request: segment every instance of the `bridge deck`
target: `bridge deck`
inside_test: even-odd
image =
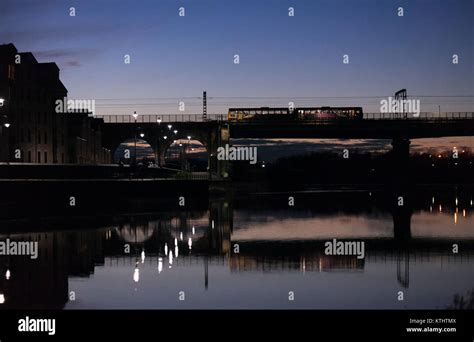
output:
[[[226,121],[226,116],[222,114],[216,114],[208,115],[208,120],[203,122],[201,114],[146,115],[139,116],[136,122],[143,129],[150,130],[166,130],[167,125],[171,123],[175,127],[185,128],[189,130],[225,124],[230,128],[230,138],[328,138],[351,139],[367,139],[424,138],[454,136],[474,136],[474,113],[470,112],[462,113],[444,113],[440,115],[431,113],[421,113],[419,117],[400,118],[400,115],[389,114],[371,113],[364,114],[364,120],[329,120],[307,121],[282,120],[278,121],[259,120],[235,122]],[[129,115],[102,116],[108,129],[119,129],[128,127],[135,122]]]
[[[364,113],[363,120],[426,120],[424,121],[461,119],[474,120],[474,112],[446,112],[442,113],[422,112],[416,117],[410,114],[405,119],[404,114],[390,113]],[[144,114],[138,115],[136,122],[139,123],[154,123],[159,124],[183,122],[195,122],[218,121],[227,121],[227,114],[218,113],[220,114],[207,114],[206,119],[204,119],[202,114]],[[95,117],[104,119],[104,123],[135,123],[135,119],[131,115],[121,114],[114,114],[112,115],[96,115]],[[334,121],[334,119],[329,119],[326,121]]]
[[[370,120],[352,121],[348,120],[313,122],[299,122],[263,123],[234,123],[230,124],[230,134],[232,138],[325,138],[370,139],[391,139],[399,137],[406,138],[423,138],[453,136],[474,136],[474,120],[458,119],[439,120],[441,119],[429,120],[380,119],[376,120]]]

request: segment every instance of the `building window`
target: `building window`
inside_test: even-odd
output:
[[[30,164],[32,160],[31,159],[31,151],[28,151],[28,161]]]
[[[48,163],[48,155],[46,151],[44,153],[44,163]]]
[[[41,144],[41,133],[38,129],[37,136],[38,144]]]
[[[64,153],[61,153],[61,163],[64,164]]]
[[[45,131],[44,134],[44,144],[47,144],[47,131]]]
[[[47,118],[48,120],[47,116],[47,112],[44,112],[44,124],[47,124]]]
[[[41,163],[41,153],[39,150],[37,153],[37,163]]]
[[[32,142],[32,138],[31,131],[32,130],[28,129],[28,143],[31,143]]]
[[[24,133],[24,128],[21,128],[20,131],[20,142],[22,143],[24,142],[25,134],[24,136],[25,131]]]

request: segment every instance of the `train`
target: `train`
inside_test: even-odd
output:
[[[264,120],[273,121],[308,121],[331,120],[345,119],[352,120],[361,120],[363,117],[363,112],[362,107],[301,107],[292,109],[287,107],[262,107],[258,108],[229,108],[228,113],[228,121],[260,121]]]

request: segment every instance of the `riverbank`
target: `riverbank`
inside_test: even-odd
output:
[[[5,216],[24,217],[33,215],[40,216],[60,212],[67,216],[72,216],[86,213],[90,215],[124,211],[132,211],[137,207],[152,207],[160,204],[160,199],[165,199],[169,203],[178,208],[193,206],[209,196],[209,180],[146,179],[31,179],[29,180],[0,180],[0,217]]]

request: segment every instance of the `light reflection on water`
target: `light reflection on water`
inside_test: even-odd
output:
[[[0,278],[1,308],[20,308],[113,309],[237,308],[374,309],[384,308],[405,309],[445,308],[451,305],[455,294],[464,295],[474,288],[474,218],[469,194],[453,201],[449,198],[433,201],[417,195],[404,209],[376,205],[377,201],[366,200],[346,194],[329,199],[323,196],[296,208],[282,207],[271,200],[238,203],[224,199],[213,200],[207,211],[182,210],[113,217],[108,224],[98,227],[92,224],[94,217],[79,230],[65,230],[67,219],[39,232],[33,232],[34,222],[26,224],[26,231],[1,235],[0,239],[35,240],[39,242],[39,259],[33,260],[26,257],[0,256],[0,269],[4,275],[7,268],[11,272],[10,279]],[[325,256],[324,242],[334,238],[341,240],[360,240],[366,243],[365,259],[359,259],[355,256]],[[397,301],[398,291],[404,291],[404,301]],[[457,244],[460,252],[453,254],[453,244]],[[289,292],[294,293],[294,301],[289,300]]]

